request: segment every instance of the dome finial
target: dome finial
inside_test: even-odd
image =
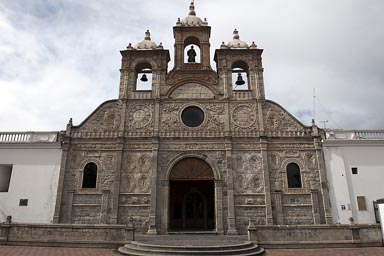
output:
[[[194,0],[192,0],[189,7],[190,12],[189,10],[189,15],[196,16],[196,12],[193,10],[195,9],[194,4]]]
[[[236,28],[233,33],[233,39],[239,39],[239,36],[238,31]]]

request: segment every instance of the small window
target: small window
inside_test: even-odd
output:
[[[357,200],[358,208],[359,211],[365,211],[367,210],[365,196],[357,196]]]
[[[96,188],[97,174],[97,166],[95,163],[91,162],[86,165],[83,172],[83,177],[82,188]]]
[[[12,171],[12,165],[4,165],[0,164],[0,192],[8,192],[10,184],[11,175]]]
[[[189,127],[197,127],[201,125],[204,121],[204,113],[199,107],[193,106],[189,106],[183,110],[181,114],[181,118],[184,124]]]
[[[28,199],[20,199],[19,204],[19,206],[28,206]]]
[[[357,167],[353,167],[351,168],[352,174],[358,174],[358,168]]]
[[[294,163],[291,163],[287,165],[287,174],[288,184],[288,188],[302,188],[301,177],[300,169],[298,165]]]

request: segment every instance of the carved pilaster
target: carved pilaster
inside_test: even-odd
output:
[[[101,208],[101,216],[100,223],[103,224],[107,224],[108,205],[109,197],[109,190],[104,190],[102,191]]]
[[[311,193],[312,209],[314,222],[315,226],[317,224],[321,224],[320,221],[320,213],[319,203],[318,190],[313,190],[312,188]]]
[[[153,143],[152,154],[152,160],[151,169],[152,173],[151,178],[151,188],[150,203],[149,224],[148,232],[146,233],[153,235],[158,235],[156,223],[157,225],[157,195],[158,191],[157,180],[158,158],[158,150],[159,148],[158,139],[154,139]],[[157,110],[158,112],[158,107]]]
[[[218,234],[222,234],[224,233],[223,228],[223,196],[222,181],[218,180],[215,180],[215,193],[216,203],[215,208],[216,206],[216,230]]]
[[[227,235],[237,235],[238,233],[236,227],[235,215],[235,211],[234,206],[235,208],[234,191],[234,186],[232,162],[232,145],[231,140],[230,138],[226,138],[226,147],[227,169],[227,178],[228,182],[227,186],[228,208],[228,228]]]
[[[271,188],[269,170],[269,166],[267,148],[267,142],[265,138],[260,138],[261,147],[262,161],[262,165],[264,177],[265,190],[266,210],[266,224],[268,225],[272,225],[273,223],[273,219],[271,201]]]
[[[65,136],[62,142],[62,153],[61,164],[58,183],[57,194],[55,208],[55,210],[53,218],[53,223],[58,223],[62,220],[60,220],[60,215],[62,199],[64,186],[64,180],[67,163],[67,159],[70,142],[70,138]],[[67,129],[68,131],[68,126]]]
[[[277,225],[283,225],[284,223],[283,216],[282,199],[282,191],[280,190],[276,190],[274,194],[275,196],[275,205],[276,213],[275,211]]]

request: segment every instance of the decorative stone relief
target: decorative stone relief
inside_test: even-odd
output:
[[[260,193],[264,192],[264,181],[262,169],[262,157],[258,154],[251,153],[247,154],[238,154],[234,156],[234,179],[235,191],[238,193]]]
[[[139,129],[144,130],[146,131],[152,129],[153,117],[152,115],[153,107],[151,104],[133,104],[128,106],[127,117],[127,123],[128,129],[132,129],[135,130]]]
[[[113,101],[102,104],[99,109],[98,109],[87,119],[86,119],[85,123],[81,125],[80,130],[83,131],[100,132],[111,131],[115,131],[119,128],[121,120],[121,106],[122,106],[120,101]]]
[[[314,152],[308,152],[304,154],[305,164],[308,169],[313,170],[317,169],[317,161],[316,156]]]
[[[257,108],[255,104],[233,104],[235,105],[231,105],[231,126],[234,131],[250,132],[258,128],[258,122],[257,117],[258,115]]]
[[[121,180],[121,191],[127,193],[149,193],[150,189],[151,179],[150,181],[151,173],[151,158],[149,154],[133,153],[129,154],[126,154],[124,158],[123,168]]]
[[[272,103],[269,102],[264,105],[265,121],[266,125],[265,126],[267,131],[274,131],[272,132],[281,131],[300,131],[304,130],[304,127],[300,124],[291,116],[290,116],[288,112],[280,107]]]
[[[215,104],[216,103],[210,103],[205,105],[201,104],[197,105],[204,111],[205,116],[205,120],[201,126],[199,126],[199,129],[209,130],[216,131],[224,129],[224,118],[225,120],[224,113],[225,109],[223,104],[219,103]],[[172,103],[170,104],[163,104],[161,107],[161,128],[164,130],[184,130],[186,129],[179,117],[180,111],[186,104]]]
[[[222,104],[209,104],[205,106],[207,111],[208,111],[209,116],[208,117],[208,124],[207,122],[208,129],[223,129],[224,127],[224,105]]]
[[[269,165],[271,169],[279,169],[281,164],[281,158],[279,153],[277,152],[269,152],[268,156],[269,160]]]
[[[181,106],[180,104],[176,104],[172,103],[174,104],[165,104],[162,106],[161,115],[161,122],[162,128],[167,129],[180,129],[180,122],[178,116],[178,111],[180,110]]]
[[[254,106],[247,104],[241,104],[243,105],[238,105],[233,108],[232,113],[232,120],[236,127],[245,128],[249,127],[253,124],[255,123],[257,116],[257,112]]]

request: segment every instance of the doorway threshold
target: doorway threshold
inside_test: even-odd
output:
[[[168,231],[168,234],[171,235],[178,235],[182,234],[191,235],[218,235],[217,231],[215,230],[197,229],[182,229],[178,230],[172,230]]]

